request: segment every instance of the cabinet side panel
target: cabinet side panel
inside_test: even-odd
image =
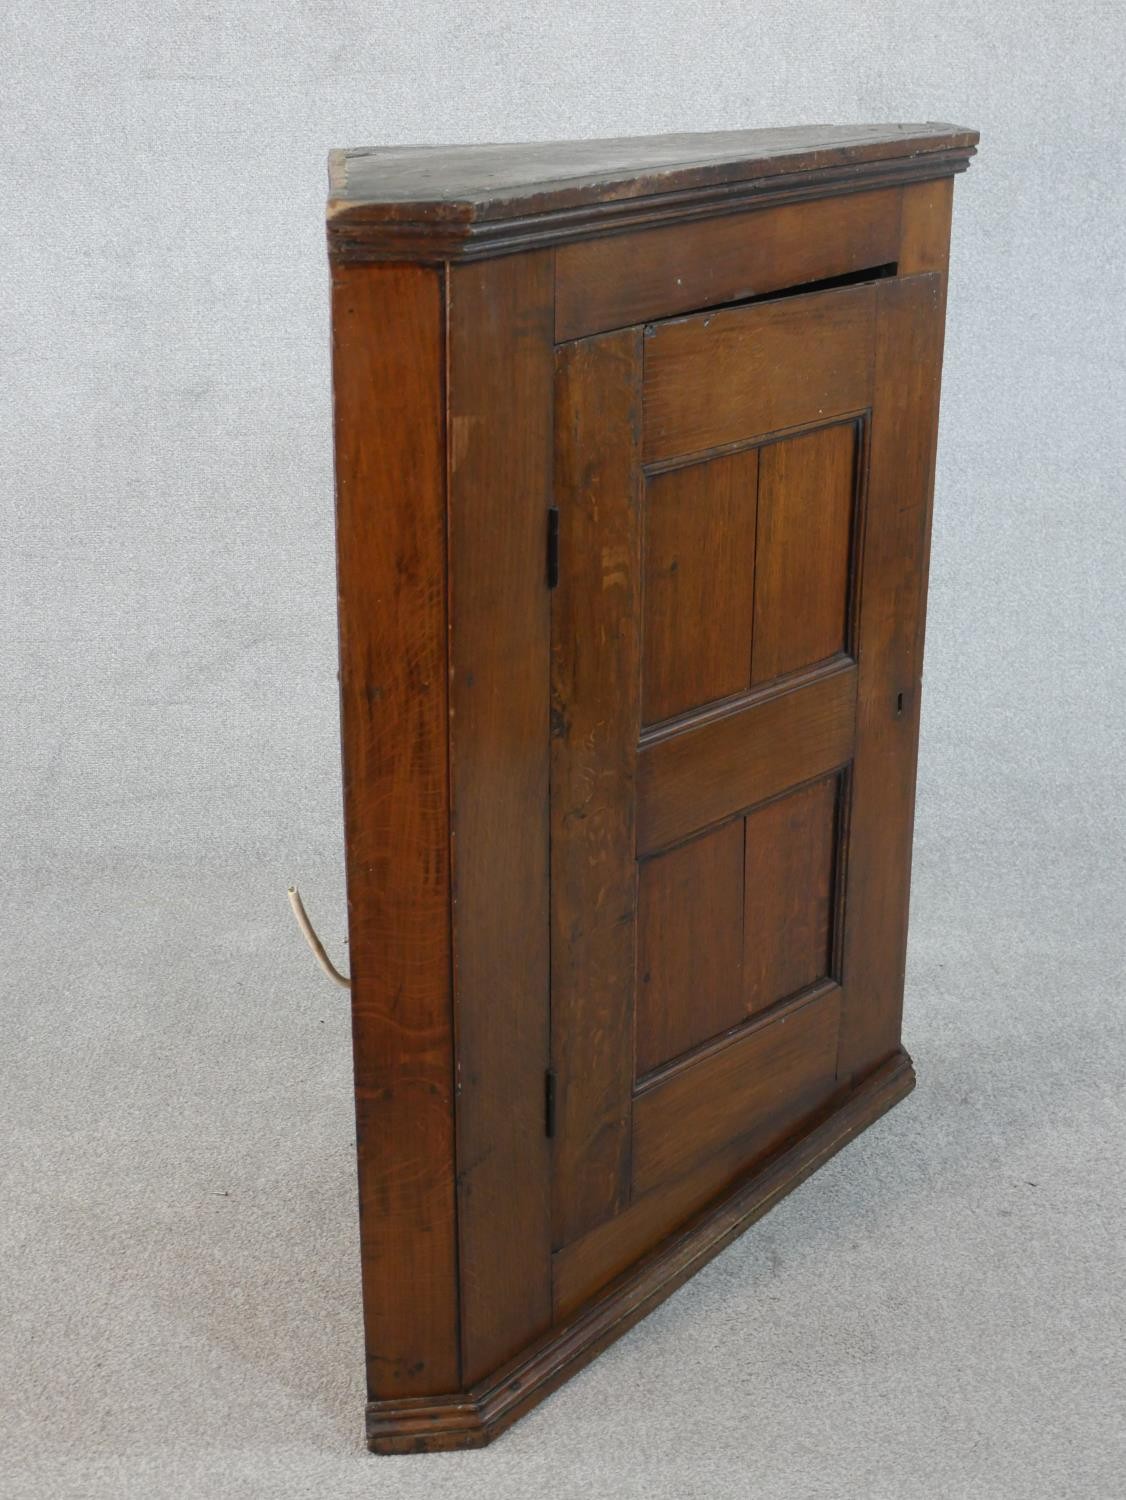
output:
[[[363,1284],[369,1396],[373,1399],[449,1392],[459,1385],[453,1117],[453,1037],[450,977],[443,379],[443,287],[439,271],[411,266],[336,266],[332,286],[342,738]]]
[[[906,947],[928,559],[943,336],[944,278],[934,273],[887,281],[878,288],[876,335],[876,379],[873,405],[869,491],[860,612],[857,732],[845,913],[844,999],[838,1068],[841,1081],[863,1077],[899,1047]]]
[[[449,581],[454,975],[458,1047],[458,1184],[464,1381],[469,1385],[491,1372],[551,1324],[550,1157],[544,1116],[549,1027],[548,807],[549,727],[549,600],[546,575],[547,510],[550,503],[553,407],[553,258],[550,251],[451,268],[449,275]]]

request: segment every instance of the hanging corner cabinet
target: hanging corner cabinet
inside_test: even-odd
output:
[[[380,1452],[480,1446],[605,1347],[914,1085],[901,1024],[926,586],[953,178],[974,154],[977,132],[933,124],[756,131],[535,145],[334,152],[329,203],[345,822],[370,1446]]]

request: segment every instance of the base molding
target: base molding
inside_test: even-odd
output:
[[[489,1377],[461,1393],[370,1401],[366,1411],[367,1445],[374,1453],[429,1452],[482,1447],[634,1325],[838,1151],[907,1095],[916,1084],[911,1058],[900,1049],[801,1135],[733,1186],[616,1279],[592,1302]]]

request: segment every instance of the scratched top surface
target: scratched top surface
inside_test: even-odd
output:
[[[472,223],[545,213],[587,204],[606,203],[775,176],[949,151],[972,152],[978,132],[945,123],[829,125],[583,141],[453,146],[395,146],[331,152],[329,219]]]

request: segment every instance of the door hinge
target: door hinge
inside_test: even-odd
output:
[[[555,1133],[556,1097],[556,1077],[553,1070],[549,1069],[545,1071],[544,1082],[545,1132],[548,1139],[554,1138]]]
[[[547,588],[555,588],[559,580],[559,509],[553,506],[547,511],[547,541],[546,548],[547,570]]]

